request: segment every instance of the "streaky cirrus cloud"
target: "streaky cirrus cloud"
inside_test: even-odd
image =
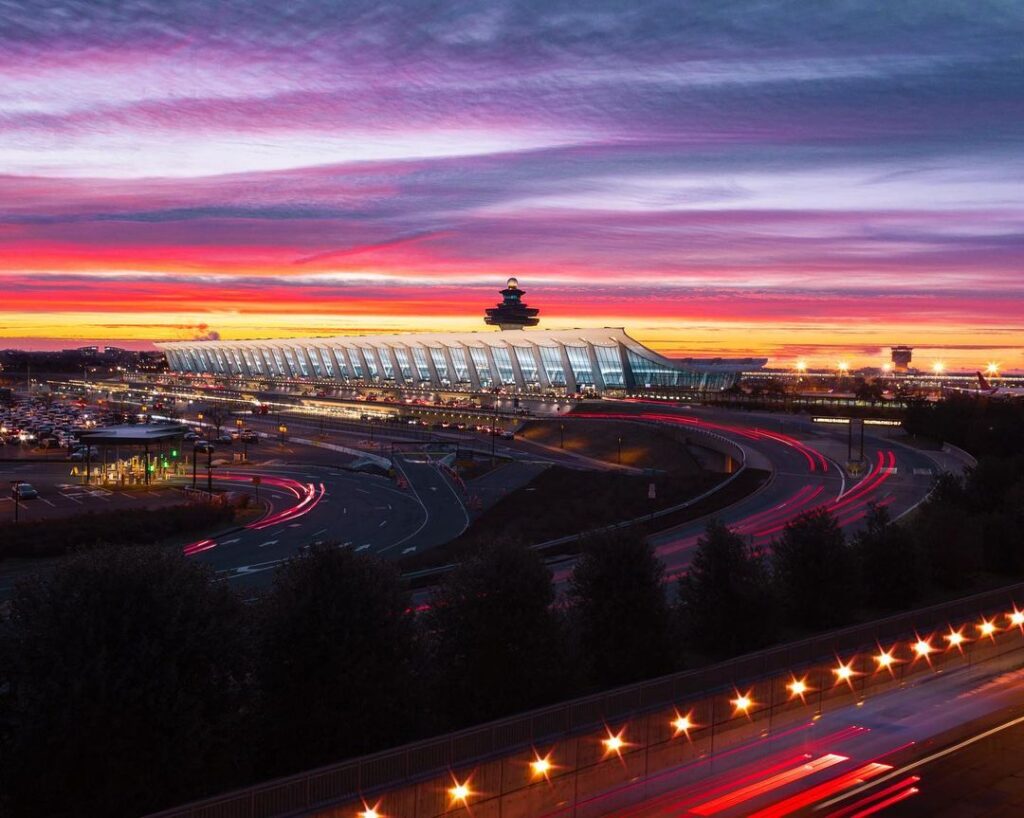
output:
[[[897,5],[736,2],[703,5],[542,2],[222,2],[130,0],[117,4],[53,0],[5,4],[0,59],[0,333],[13,337],[165,338],[175,327],[208,322],[229,338],[283,332],[321,315],[321,329],[471,327],[503,276],[519,273],[548,324],[624,322],[667,351],[766,353],[780,358],[843,347],[859,357],[895,341],[936,347],[967,366],[994,349],[1008,366],[1024,367],[1024,105],[1020,45],[1024,38],[1024,7],[1015,2],[905,2]]]

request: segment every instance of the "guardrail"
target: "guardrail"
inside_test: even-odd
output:
[[[152,818],[282,818],[307,814],[378,792],[396,790],[494,759],[565,741],[687,702],[703,701],[708,692],[752,685],[758,680],[817,665],[823,658],[849,654],[866,646],[891,644],[907,635],[937,629],[950,623],[1006,611],[1024,596],[1024,582],[835,631],[736,658],[720,664],[674,674],[588,696],[357,759],[342,762],[155,814]]]

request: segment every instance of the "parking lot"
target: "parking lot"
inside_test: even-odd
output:
[[[38,491],[38,497],[19,501],[19,516],[20,521],[51,519],[89,512],[101,512],[130,507],[155,507],[182,503],[184,498],[180,488],[166,485],[142,489],[112,490],[95,486],[83,486],[80,479],[71,475],[72,464],[65,462],[51,463],[6,461],[0,464],[0,524],[14,519],[14,503],[9,485],[14,481],[27,482]]]

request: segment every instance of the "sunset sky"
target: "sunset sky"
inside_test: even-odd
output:
[[[0,5],[0,346],[65,347],[88,341],[145,347],[153,339],[242,338],[397,330],[477,329],[507,276],[516,274],[546,328],[613,324],[669,355],[766,355],[782,366],[802,356],[814,366],[878,363],[893,342],[916,345],[915,363],[1024,370],[1024,2],[892,2],[493,2],[318,0],[15,0]]]

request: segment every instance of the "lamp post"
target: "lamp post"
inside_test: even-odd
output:
[[[617,460],[618,465],[621,465],[622,461],[622,437],[620,434],[617,438],[618,449]]]
[[[244,425],[245,423],[243,418],[236,418],[236,427],[239,431],[239,436],[243,445],[243,461],[247,461],[247,441],[244,435]]]
[[[14,522],[18,524],[20,505],[20,498],[18,490],[19,481],[15,480],[10,481],[11,485],[12,498],[14,502]]]
[[[560,422],[559,426],[560,430],[560,449],[564,449],[564,434],[565,426],[564,422]]]
[[[213,447],[209,445],[206,450],[208,459],[207,466],[207,476],[208,492],[212,500],[212,457]]]
[[[192,461],[193,465],[192,486],[194,491],[197,487],[197,465],[198,449],[195,443],[193,445],[193,456]]]
[[[491,440],[491,461],[493,466],[495,459],[495,447],[497,432],[497,427],[496,429],[498,411],[497,392],[493,398],[492,409]]]
[[[288,429],[284,423],[280,423],[278,427],[279,438],[282,444],[285,442]]]

